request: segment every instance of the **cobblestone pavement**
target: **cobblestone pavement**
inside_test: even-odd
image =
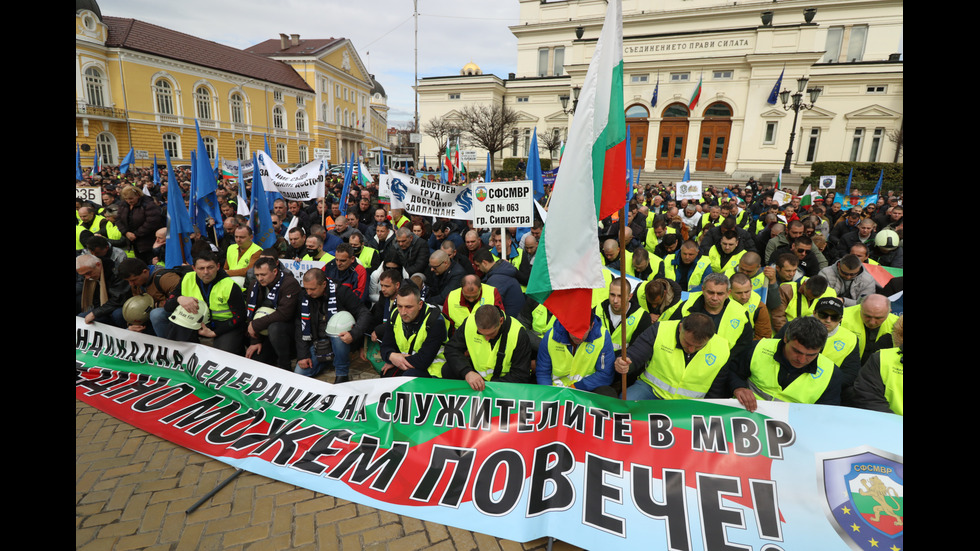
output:
[[[498,551],[546,550],[547,538],[520,543],[390,513],[249,473],[243,473],[190,515],[186,510],[236,471],[233,467],[151,435],[76,400],[76,550],[258,550],[321,549],[347,551],[373,550],[408,551],[419,550]],[[352,367],[352,379],[378,377],[366,362],[357,360]],[[552,548],[557,551],[572,551],[578,548],[556,540]],[[333,374],[322,374],[318,378],[332,382]]]

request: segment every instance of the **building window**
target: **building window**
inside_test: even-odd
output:
[[[520,96],[516,98],[517,103],[528,103],[529,101],[529,97],[527,96]]]
[[[451,100],[459,100],[461,95],[459,94],[461,93],[449,93],[448,95],[448,99]]]
[[[296,116],[296,128],[297,132],[306,132],[306,115],[304,111],[297,111]]]
[[[273,110],[273,122],[275,130],[284,130],[284,111],[280,106],[276,106]]]
[[[516,157],[518,154],[519,130],[514,129],[512,133],[512,157]]]
[[[556,76],[560,76],[564,74],[564,47],[557,47],[554,49],[553,74]]]
[[[855,26],[850,29],[850,33],[848,38],[847,61],[852,62],[862,61],[866,43],[868,28],[867,26]]]
[[[174,113],[173,88],[168,80],[160,78],[154,85],[154,90],[156,102],[157,112],[160,115],[173,117]]]
[[[690,79],[690,73],[670,73],[670,82],[688,82]]]
[[[820,133],[820,128],[812,128],[810,132],[806,156],[806,162],[811,163],[815,162]]]
[[[213,137],[209,136],[203,138],[203,142],[205,146],[205,149],[210,159],[218,159],[217,144],[217,140]]]
[[[718,70],[713,72],[713,80],[732,80],[733,76],[733,70]]]
[[[247,160],[250,156],[248,150],[248,143],[240,139],[236,141],[236,155],[237,159],[242,160]]]
[[[524,129],[523,144],[524,156],[526,157],[530,155],[531,131],[531,129]]]
[[[305,106],[305,99],[302,97],[297,96],[296,101],[297,106],[301,107]]]
[[[286,145],[282,143],[277,143],[276,146],[277,163],[282,164],[287,163],[286,150]]]
[[[96,150],[102,163],[113,164],[117,164],[116,147],[116,141],[114,136],[111,133],[105,132],[98,135],[96,139]]]
[[[825,47],[825,54],[822,61],[825,63],[835,63],[839,61],[843,38],[844,27],[829,27]]]
[[[339,99],[341,96],[341,88],[339,84],[335,84],[335,96]]]
[[[274,92],[274,100],[278,102],[282,102],[283,100],[283,95],[282,91],[276,90]]]
[[[883,94],[887,92],[887,86],[883,85],[868,85],[866,89],[866,94]]]
[[[197,118],[203,120],[213,120],[212,107],[212,101],[210,92],[207,88],[202,86],[195,91],[195,102],[197,114]]]
[[[767,121],[766,124],[764,142],[762,142],[766,145],[773,145],[776,143],[777,121]]]
[[[548,75],[549,48],[540,48],[538,51],[538,77],[544,77]]]
[[[856,162],[859,160],[860,154],[862,148],[865,129],[863,128],[856,128],[853,135],[849,161]]]
[[[881,150],[881,146],[885,133],[885,128],[880,127],[875,129],[872,138],[870,149],[869,162],[878,162]]]
[[[87,100],[89,105],[97,107],[106,107],[105,90],[104,78],[101,72],[95,68],[88,68],[85,72],[86,90],[88,95]]]
[[[336,108],[336,112],[335,116],[336,116],[335,120],[335,124],[340,124],[341,122],[341,112],[340,107]]]
[[[164,151],[169,152],[170,158],[181,158],[179,136],[172,133],[167,133],[162,136],[163,145]]]
[[[231,96],[231,115],[232,123],[238,125],[242,125],[245,123],[244,104],[243,97],[238,93],[233,93]]]
[[[630,82],[633,84],[641,84],[649,82],[649,74],[643,74],[641,75],[630,75]]]
[[[305,145],[299,145],[298,156],[299,154],[298,163],[305,164],[309,162],[308,153],[308,147]]]

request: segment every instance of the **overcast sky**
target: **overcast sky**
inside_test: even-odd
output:
[[[253,0],[98,0],[103,15],[136,19],[241,49],[269,39],[278,39],[280,33],[301,35],[301,39],[341,37],[350,39],[362,60],[388,94],[389,125],[410,121],[414,113],[414,29],[412,0],[276,0],[261,2]],[[473,61],[484,71],[504,78],[516,69],[516,39],[507,27],[518,23],[519,7],[517,0],[418,0],[418,78],[456,74],[466,63]]]

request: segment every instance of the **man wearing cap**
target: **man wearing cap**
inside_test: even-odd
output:
[[[295,332],[296,311],[301,289],[299,284],[288,270],[281,270],[277,259],[269,257],[261,257],[256,262],[254,268],[255,281],[248,291],[247,300],[247,332],[250,339],[245,358],[254,358],[259,361],[287,370],[291,369],[291,347]]]
[[[527,333],[521,324],[506,314],[497,305],[487,304],[479,307],[473,315],[465,319],[459,329],[445,346],[446,363],[442,373],[445,378],[465,380],[474,391],[483,391],[486,382],[496,381],[518,383],[528,383],[531,379],[531,364],[534,354]]]
[[[246,305],[241,287],[219,266],[217,254],[207,250],[197,254],[194,259],[193,271],[184,276],[176,293],[170,297],[164,307],[167,312],[174,313],[179,307],[183,310],[170,318],[173,323],[168,339],[180,341],[197,343],[201,337],[214,339],[214,347],[238,355],[243,355],[246,325]],[[207,306],[210,320],[199,327],[186,327],[178,323],[174,318],[189,319],[185,314],[197,315],[200,302]]]
[[[841,325],[844,309],[843,301],[835,297],[826,297],[820,299],[814,308],[814,316],[828,329],[828,338],[822,354],[832,360],[840,373],[841,379],[841,399],[843,405],[853,405],[853,385],[861,367],[858,346],[858,338],[853,332]]]
[[[312,268],[303,275],[302,285],[304,292],[300,296],[298,311],[299,319],[295,326],[295,341],[297,360],[294,371],[299,374],[314,377],[330,363],[335,369],[335,384],[349,381],[351,344],[360,341],[370,325],[370,313],[361,301],[348,288],[329,279],[321,269]]]

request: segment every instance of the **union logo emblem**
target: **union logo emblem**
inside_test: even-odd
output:
[[[487,198],[487,190],[485,186],[478,186],[476,190],[476,196],[478,200],[482,202],[483,201]]]

